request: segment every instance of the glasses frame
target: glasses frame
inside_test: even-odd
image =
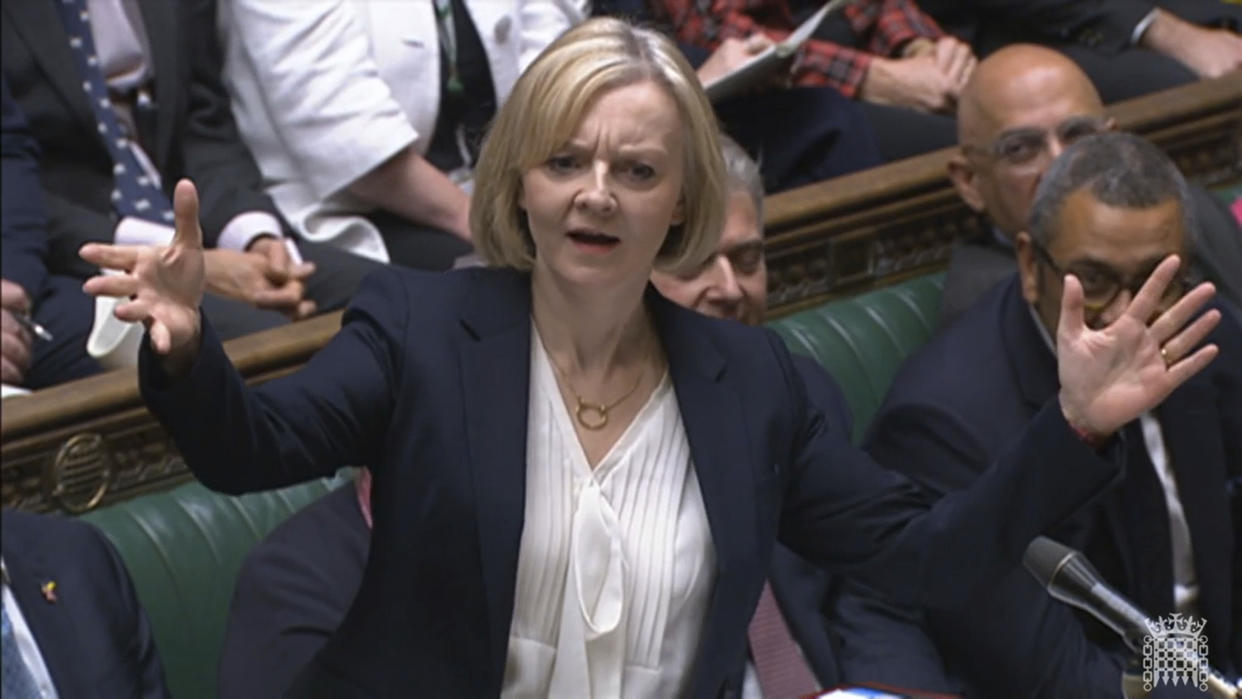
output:
[[[1016,169],[1028,168],[1037,165],[1050,154],[1049,138],[1054,136],[1063,148],[1067,148],[1080,138],[1109,131],[1113,125],[1112,118],[1105,116],[1075,116],[1066,119],[1050,130],[1032,127],[1017,129],[1003,134],[987,144],[981,145],[967,143],[962,145],[963,152],[974,153]],[[1020,132],[1039,133],[1042,137],[1040,152],[1027,159],[1016,161],[1004,153],[1003,144]],[[1067,138],[1065,134],[1075,127],[1089,125],[1091,129],[1071,138]]]
[[[1105,301],[1099,302],[1088,300],[1084,287],[1084,308],[1087,321],[1094,321],[1102,312],[1113,304],[1123,289],[1130,291],[1132,298],[1150,277],[1153,270],[1141,275],[1120,275],[1110,268],[1102,267],[1098,271],[1112,278],[1112,290]],[[1200,276],[1190,271],[1180,272],[1172,279],[1161,300],[1165,303],[1175,302],[1202,281]],[[1038,242],[1031,240],[1031,245],[1040,261],[1045,264],[1063,280],[1066,275],[1072,274],[1081,281],[1081,275],[1065,269],[1056,262],[1046,248]]]

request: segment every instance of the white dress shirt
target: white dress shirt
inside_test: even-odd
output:
[[[686,691],[715,577],[715,556],[705,510],[671,380],[666,374],[628,428],[594,469],[589,466],[537,331],[532,331],[531,380],[527,451],[525,521],[520,544],[514,605],[502,697],[642,698],[679,696]]]
[[[1164,443],[1161,427],[1154,414],[1148,412],[1141,415],[1139,419],[1146,450],[1164,492],[1170,527],[1170,538],[1174,586],[1173,593],[1175,610],[1192,615],[1196,612],[1199,587],[1195,570],[1191,537],[1181,502],[1177,484]],[[1028,307],[1033,321],[1050,350],[1056,355],[1055,343],[1033,308]]]

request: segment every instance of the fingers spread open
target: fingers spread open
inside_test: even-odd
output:
[[[1188,292],[1171,307],[1152,322],[1150,328],[1157,343],[1163,344],[1191,320],[1194,316],[1215,295],[1215,287],[1210,283],[1205,282]]]
[[[1207,366],[1218,355],[1218,348],[1214,343],[1202,347],[1191,355],[1170,365],[1168,369],[1168,377],[1172,383],[1169,387],[1169,392],[1182,384]]]
[[[1084,298],[1081,285],[1077,277],[1071,274],[1064,277],[1063,284],[1063,290],[1060,315],[1057,332],[1059,341],[1061,337],[1073,338],[1078,336],[1084,328]]]
[[[83,285],[83,290],[88,294],[95,296],[128,297],[135,295],[138,291],[140,281],[135,277],[128,275],[100,275],[88,279]]]
[[[126,322],[144,322],[151,316],[150,305],[146,302],[141,300],[137,300],[118,304],[114,310],[115,317]]]
[[[1220,311],[1212,309],[1198,317],[1192,323],[1166,342],[1161,344],[1166,361],[1176,363],[1178,359],[1187,355],[1214,329],[1221,319]]]
[[[136,246],[125,246],[94,243],[88,243],[81,248],[79,252],[80,257],[86,261],[103,268],[126,271],[132,271],[138,260],[140,247]]]
[[[1167,287],[1174,277],[1180,265],[1180,258],[1174,254],[1165,258],[1155,269],[1137,293],[1124,313],[1145,326],[1158,307],[1161,299]]]
[[[173,244],[191,248],[202,248],[202,232],[199,222],[199,202],[196,189],[190,179],[182,179],[177,183],[174,194],[175,232]]]
[[[157,354],[166,355],[171,351],[171,335],[169,329],[161,321],[155,321],[150,324],[149,331],[150,341],[152,348]]]

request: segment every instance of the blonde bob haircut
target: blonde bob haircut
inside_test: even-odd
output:
[[[694,72],[673,43],[659,33],[614,18],[600,17],[581,23],[551,44],[520,77],[507,101],[499,111],[481,151],[475,174],[470,223],[476,246],[489,265],[529,270],[533,264],[535,252],[525,213],[519,206],[522,173],[543,163],[565,145],[596,98],[609,90],[649,80],[663,87],[678,106],[686,137],[683,189],[683,223],[671,227],[654,263],[657,270],[676,273],[696,269],[714,253],[722,229],[727,189],[716,120],[710,104]]]

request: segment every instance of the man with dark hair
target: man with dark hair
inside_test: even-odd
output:
[[[1046,172],[1035,194],[1029,230],[1014,237],[1019,273],[994,288],[901,369],[873,426],[867,447],[877,461],[944,495],[965,488],[1011,445],[1033,412],[1073,376],[1058,376],[1053,337],[1058,325],[1062,295],[1070,285],[1080,287],[1087,324],[1099,328],[1114,322],[1156,266],[1172,254],[1186,260],[1192,251],[1194,221],[1187,185],[1171,161],[1152,145],[1130,134],[1104,133],[1079,138]],[[1242,606],[1242,539],[1238,538],[1242,474],[1242,329],[1232,316],[1212,308],[1194,323],[1221,322],[1208,338],[1220,348],[1220,360],[1121,431],[1127,453],[1126,476],[1114,490],[1048,535],[1084,552],[1107,580],[1152,617],[1178,613],[1205,619],[1212,664],[1233,678],[1242,672],[1242,631],[1236,613]],[[926,610],[926,625],[950,671],[982,696],[1115,696],[1128,653],[1112,630],[1052,599],[1025,570],[1016,569],[996,585],[980,592],[968,613],[952,614]],[[883,666],[902,664],[887,648],[882,663],[862,663],[845,669],[848,678],[883,680]],[[1166,309],[1194,285],[1185,273],[1160,299]],[[1196,349],[1170,341],[1159,350],[1167,363],[1176,362]]]
[[[1014,272],[1013,240],[1025,228],[1036,188],[1055,157],[1081,137],[1115,128],[1090,80],[1071,60],[1049,48],[1020,44],[1003,48],[982,61],[964,91],[958,109],[958,150],[949,161],[948,173],[961,198],[970,208],[987,216],[992,228],[954,251],[946,280],[941,309],[941,325],[947,325],[988,289]],[[1242,231],[1221,204],[1201,188],[1191,187],[1196,226],[1188,231],[1199,244],[1194,264],[1216,283],[1221,294],[1235,305],[1242,304],[1242,247]]]

